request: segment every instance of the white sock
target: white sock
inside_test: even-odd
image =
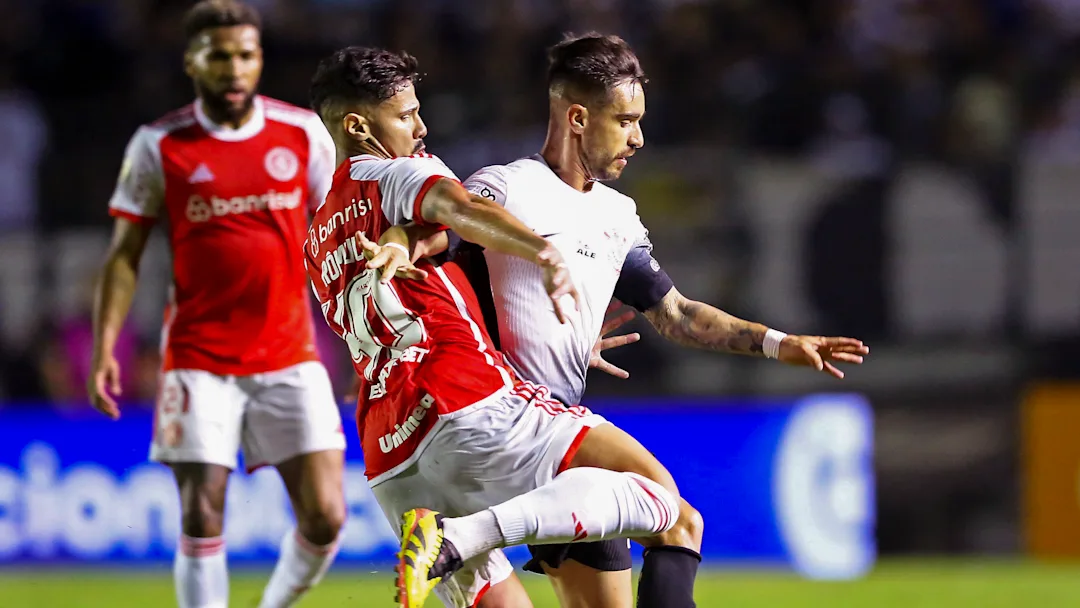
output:
[[[306,539],[294,528],[287,533],[282,542],[278,562],[263,595],[259,608],[286,608],[294,605],[307,591],[321,580],[336,556],[339,545],[337,540],[325,546],[315,545]]]
[[[465,560],[495,548],[524,544],[549,544],[621,538],[648,537],[669,530],[678,518],[679,502],[671,493],[657,483],[633,473],[619,473],[597,468],[575,468],[564,472],[547,485],[475,514],[459,518],[444,519],[444,533]]]
[[[222,537],[200,538],[181,536],[174,563],[174,578],[179,608],[226,608],[228,603],[228,573],[224,541]]]

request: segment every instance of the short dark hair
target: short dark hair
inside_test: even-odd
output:
[[[250,25],[261,31],[262,23],[258,11],[252,6],[236,0],[201,0],[186,12],[183,21],[183,29],[185,37],[189,42],[204,30],[211,28]]]
[[[637,82],[644,86],[648,81],[637,57],[626,41],[616,35],[603,35],[593,32],[578,36],[569,34],[560,42],[549,49],[548,85],[550,93],[554,95],[568,94],[582,101],[603,100],[607,99],[611,89],[628,81]]]
[[[323,115],[328,103],[345,102],[368,104],[376,104],[392,97],[406,84],[419,82],[418,63],[416,58],[404,51],[398,52],[368,47],[350,46],[337,51],[320,62],[313,77],[310,88],[310,101],[312,109]]]

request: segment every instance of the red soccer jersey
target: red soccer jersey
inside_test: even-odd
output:
[[[308,273],[328,324],[348,345],[357,373],[363,378],[357,411],[357,421],[369,479],[391,475],[408,466],[440,419],[481,402],[518,382],[494,347],[484,327],[476,296],[460,269],[453,262],[435,266],[426,260],[417,265],[430,273],[425,281],[399,280],[380,286],[378,274],[365,268],[357,232],[376,242],[388,227],[413,221],[424,222],[417,209],[428,190],[439,178],[457,178],[438,158],[425,154],[388,160],[364,155],[350,159],[339,167],[324,205],[317,210],[305,247]]]
[[[165,219],[173,260],[173,287],[166,315],[162,349],[165,369],[197,369],[224,375],[246,375],[265,372],[316,359],[311,315],[302,258],[308,215],[323,199],[332,179],[335,153],[332,140],[315,113],[264,97],[255,98],[254,117],[239,129],[228,129],[210,122],[197,102],[138,129],[128,145],[118,184],[110,203],[111,214],[142,223]]]

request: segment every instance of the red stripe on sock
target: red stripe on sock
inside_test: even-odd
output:
[[[180,541],[180,552],[189,557],[206,557],[218,554],[224,550],[224,537],[198,538],[185,536],[181,536]]]
[[[661,530],[666,529],[669,521],[670,521],[670,514],[665,504],[640,480],[634,477],[631,477],[647,494],[656,504],[660,510],[661,516]]]

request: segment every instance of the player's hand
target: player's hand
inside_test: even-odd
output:
[[[786,363],[811,367],[819,371],[823,371],[839,379],[844,378],[844,373],[833,364],[837,362],[856,364],[862,364],[864,356],[869,353],[869,348],[861,341],[855,338],[788,335],[781,341],[778,359]]]
[[[357,235],[366,261],[366,268],[381,271],[380,283],[385,284],[395,277],[404,279],[421,280],[426,279],[428,275],[426,271],[416,268],[410,260],[406,252],[396,247],[388,246],[380,246],[370,240],[360,231]]]
[[[113,355],[109,354],[101,357],[93,362],[91,373],[88,379],[88,394],[91,405],[99,411],[114,420],[120,418],[120,411],[115,397],[122,394],[120,378],[120,365]]]
[[[594,345],[591,352],[589,367],[598,369],[618,378],[625,379],[629,377],[629,373],[605,360],[602,355],[602,351],[637,342],[640,338],[640,334],[634,333],[616,336],[604,337],[635,318],[636,312],[631,309],[607,320],[600,331],[600,338]],[[619,309],[623,304],[617,300],[612,300],[605,314],[610,315]]]
[[[560,299],[569,294],[573,299],[576,311],[580,309],[580,297],[577,290],[572,281],[568,267],[561,255],[555,247],[549,243],[546,248],[537,255],[537,263],[543,269],[545,286],[547,292],[553,304],[555,313],[560,323],[567,323],[567,317],[560,304]]]

